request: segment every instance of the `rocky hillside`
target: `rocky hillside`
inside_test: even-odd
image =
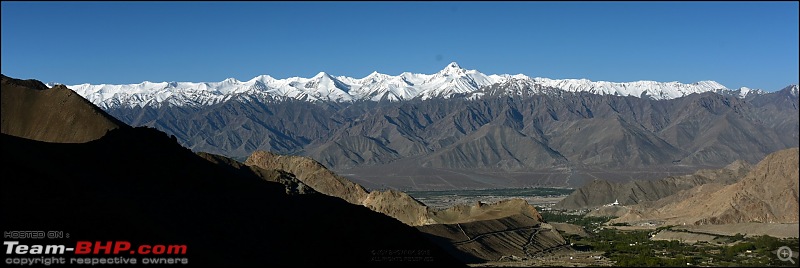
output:
[[[675,176],[654,180],[635,180],[622,183],[603,180],[595,180],[577,189],[571,194],[557,203],[554,207],[562,209],[583,209],[600,207],[618,201],[620,205],[633,205],[648,201],[653,201],[661,199],[683,190],[688,190],[703,184],[714,183],[725,185],[736,182],[750,171],[751,165],[743,161],[736,161],[722,169],[710,170],[700,170],[691,175]]]
[[[472,221],[464,223],[436,224],[416,227],[421,231],[430,235],[431,239],[462,261],[469,263],[476,263],[502,260],[506,258],[541,258],[558,251],[571,249],[567,243],[554,227],[539,220],[519,214],[497,219]]]
[[[340,198],[352,204],[365,206],[373,210],[390,216],[408,225],[413,226],[435,223],[429,208],[405,193],[391,190],[385,191],[376,191],[368,192],[360,185],[340,176],[329,170],[314,160],[307,157],[278,155],[267,152],[260,151],[253,153],[244,163],[252,167],[270,170],[284,170],[296,175],[298,180],[324,194]]]
[[[2,75],[2,81],[0,81],[0,91],[2,102],[0,106],[0,127],[2,133],[25,138],[47,142],[70,143],[86,142],[100,138],[109,130],[128,126],[111,116],[71,90],[62,85],[58,85],[51,88],[36,80],[19,80]]]
[[[720,167],[739,159],[754,163],[773,151],[798,146],[799,128],[796,87],[789,87],[780,91],[743,98],[709,92],[665,100],[574,92],[534,95],[487,94],[475,99],[456,98],[446,99],[410,100],[399,102],[361,102],[345,103],[281,100],[233,99],[204,107],[121,107],[108,109],[110,113],[133,125],[152,126],[174,135],[188,148],[243,159],[258,150],[308,156],[327,167],[360,181],[375,180],[375,185],[385,184],[389,187],[422,189],[439,187],[430,182],[402,184],[408,176],[419,177],[416,172],[444,174],[445,185],[465,185],[460,181],[470,181],[483,187],[520,186],[519,179],[537,182],[541,171],[560,173],[558,184],[580,187],[586,177],[581,174],[593,171],[610,172],[601,178],[610,179],[621,173],[633,170],[691,172],[701,168]],[[498,179],[525,174],[513,180],[480,181],[497,174]],[[655,178],[647,172],[625,175],[633,178]]]
[[[537,211],[525,201],[520,199],[502,201],[495,204],[486,204],[480,203],[472,205],[465,204],[456,206],[443,210],[437,210],[426,206],[412,197],[405,193],[393,190],[368,192],[358,184],[339,176],[314,160],[307,157],[277,155],[272,153],[259,151],[250,156],[245,163],[253,168],[269,170],[281,170],[296,175],[298,180],[324,194],[340,198],[353,204],[365,206],[375,211],[391,216],[410,226],[417,226],[433,224],[444,224],[469,222],[473,221],[498,219],[514,215],[523,215],[541,221],[541,217]]]
[[[298,179],[294,174],[278,169],[263,169],[256,166],[248,166],[232,159],[226,157],[202,152],[198,152],[197,155],[222,168],[226,169],[230,172],[235,173],[246,174],[251,173],[256,175],[266,181],[276,182],[284,185],[286,193],[290,195],[303,194],[318,194],[318,192]]]
[[[669,224],[719,224],[752,222],[771,223],[797,223],[799,219],[798,194],[799,190],[798,179],[799,165],[798,148],[792,148],[771,154],[759,163],[738,182],[725,186],[700,187],[680,192],[675,196],[660,202],[657,206],[646,204],[631,207],[631,212],[613,221],[617,222],[628,222],[646,220],[661,220]]]
[[[268,170],[282,170],[294,174],[302,182],[319,192],[331,196],[335,196],[353,204],[361,205],[368,195],[367,191],[361,186],[335,174],[314,160],[306,157],[277,155],[272,153],[259,151],[252,154],[245,162],[246,165],[252,166]]]
[[[543,222],[542,217],[535,208],[522,199],[507,199],[491,204],[487,204],[480,202],[473,204],[464,204],[458,205],[442,210],[435,211],[437,223],[450,224],[460,223],[485,220],[498,219],[517,215],[521,215],[539,222]]]

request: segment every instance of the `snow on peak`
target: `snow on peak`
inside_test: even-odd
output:
[[[727,89],[725,86],[715,81],[705,80],[697,82],[690,84],[701,88],[710,89]],[[680,83],[676,81],[675,84],[680,84]]]
[[[798,97],[798,85],[790,85],[786,87],[783,89],[779,91],[781,92],[786,92],[790,95],[794,97]]]
[[[459,66],[456,62],[451,62],[451,63],[447,65],[444,69],[437,73],[437,75],[446,76],[457,76],[464,75],[467,71]]]
[[[731,90],[730,93],[731,93],[737,97],[741,98],[745,98],[749,96],[756,95],[766,94],[767,92],[763,90],[759,89],[753,89],[746,87],[740,87],[739,89],[735,90]]]
[[[390,76],[380,73],[376,71],[374,71],[365,77],[359,80],[363,81],[372,80],[378,80],[385,79]]]
[[[441,72],[444,73],[456,73],[466,71],[457,64],[459,63],[453,62],[452,62],[446,66]]]
[[[254,83],[259,82],[263,84],[270,83],[276,80],[272,77],[268,75],[259,75],[250,80],[244,83]]]
[[[644,81],[624,82],[591,81],[586,79],[553,79],[537,77],[532,78],[522,74],[485,75],[476,70],[466,70],[454,61],[435,74],[423,74],[404,72],[396,76],[384,74],[375,71],[361,79],[343,76],[333,76],[321,71],[311,78],[293,77],[279,80],[268,75],[260,75],[244,82],[231,77],[219,82],[165,82],[155,83],[147,81],[138,84],[118,85],[94,85],[86,84],[67,86],[102,108],[169,105],[184,106],[198,106],[209,105],[233,99],[264,100],[285,99],[289,98],[306,101],[322,101],[349,102],[359,100],[384,101],[400,101],[413,99],[448,98],[459,96],[470,98],[490,94],[546,94],[557,91],[582,92],[663,99],[671,99],[702,92],[725,92],[742,97],[760,91],[743,87],[737,90],[731,90],[714,81],[701,81],[692,83]],[[793,90],[796,96],[796,85]]]
[[[318,74],[311,78],[313,79],[327,77],[331,77],[325,72],[319,72]]]

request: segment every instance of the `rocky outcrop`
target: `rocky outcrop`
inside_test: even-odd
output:
[[[197,155],[207,160],[232,172],[243,173],[251,172],[266,181],[276,182],[284,185],[286,193],[290,195],[305,194],[314,194],[319,193],[295,177],[294,174],[281,170],[264,169],[254,166],[248,166],[227,157],[202,152],[198,152]]]
[[[418,226],[437,223],[438,222],[432,215],[433,209],[426,206],[412,197],[405,193],[393,190],[386,191],[372,191],[362,202],[363,205],[373,210],[393,217],[410,226]]]
[[[294,174],[296,178],[317,191],[324,194],[340,198],[352,204],[361,205],[394,218],[410,226],[416,226],[438,222],[432,218],[431,209],[405,193],[391,190],[367,192],[363,187],[336,174],[314,160],[307,157],[278,155],[269,152],[259,151],[252,154],[244,163],[249,166],[267,170],[282,170]]]
[[[3,75],[0,88],[2,102],[0,106],[0,128],[4,134],[40,141],[62,143],[80,143],[95,140],[105,135],[107,131],[128,126],[111,116],[76,93],[62,85],[57,85],[51,88],[36,80],[21,80],[7,77]]]
[[[246,165],[258,167],[267,170],[283,170],[293,174],[301,181],[315,190],[323,194],[340,198],[350,203],[361,205],[368,195],[367,191],[361,186],[335,174],[316,161],[307,157],[279,155],[263,151],[256,151],[245,162]]]

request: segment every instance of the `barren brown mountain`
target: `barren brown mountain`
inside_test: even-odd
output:
[[[798,165],[798,147],[779,151],[769,155],[757,165],[738,182],[726,186],[710,184],[683,191],[672,197],[657,201],[657,205],[647,204],[631,207],[630,213],[612,221],[617,222],[629,222],[647,220],[659,220],[669,224],[720,224],[753,222],[768,223],[797,223],[799,218],[798,193],[798,173],[800,169]]]
[[[77,143],[95,140],[103,136],[109,130],[128,126],[105,112],[73,91],[60,84],[51,88],[36,80],[19,80],[2,75],[0,90],[2,96],[0,128],[2,133],[40,141],[64,143]]]
[[[554,207],[564,209],[580,209],[601,207],[616,201],[621,205],[632,205],[648,201],[655,201],[672,195],[680,191],[690,189],[700,185],[714,183],[725,185],[733,183],[737,181],[750,171],[751,165],[743,161],[736,161],[721,169],[707,169],[698,171],[691,175],[673,176],[655,180],[635,180],[622,183],[603,180],[595,180],[577,189],[571,194],[557,203]]]
[[[481,89],[487,93],[482,97],[468,100],[463,98],[412,100],[397,102],[361,102],[347,103],[236,99],[204,107],[173,106],[114,108],[107,110],[130,124],[152,126],[174,135],[189,148],[242,159],[258,149],[277,153],[309,156],[334,171],[370,189],[441,189],[563,186],[580,187],[595,177],[608,180],[655,179],[678,174],[689,174],[700,169],[719,168],[739,159],[754,163],[773,151],[799,146],[798,99],[795,85],[776,92],[741,98],[734,95],[709,92],[668,100],[569,92],[553,89],[546,94],[510,95],[502,93],[508,85],[498,84]]]

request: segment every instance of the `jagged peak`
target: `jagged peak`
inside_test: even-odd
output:
[[[371,78],[374,79],[389,77],[389,75],[383,74],[376,71],[373,71],[373,72],[366,76],[367,77],[362,78],[362,80],[369,79]]]
[[[790,85],[779,91],[786,91],[790,94],[795,97],[798,97],[798,85],[795,84],[791,85]]]
[[[454,61],[454,62],[449,63],[445,69],[462,69],[458,63]]]
[[[239,83],[240,81],[234,78],[227,78],[220,82],[225,83]]]
[[[324,77],[331,78],[333,78],[330,75],[323,71],[321,72],[320,72],[311,78],[313,79],[324,78]]]
[[[703,81],[699,81],[692,84],[697,85],[703,85],[708,87],[712,87],[715,89],[725,89],[727,88],[723,85],[715,81],[709,80],[701,80]]]
[[[462,68],[459,64],[455,62],[452,62],[449,64],[438,73],[441,74],[462,74],[466,72],[466,70]]]

